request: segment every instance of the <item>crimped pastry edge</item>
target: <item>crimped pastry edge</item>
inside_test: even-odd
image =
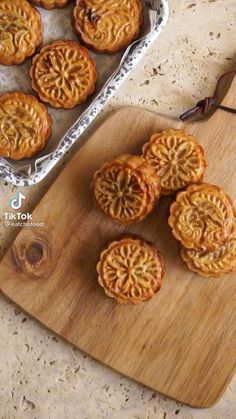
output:
[[[151,146],[164,136],[174,134],[172,135],[177,135],[189,138],[192,142],[193,141],[200,152],[202,156],[202,161],[201,159],[202,167],[202,172],[201,176],[197,179],[193,179],[191,178],[187,184],[181,188],[179,189],[167,189],[162,187],[162,195],[167,196],[173,195],[180,191],[182,191],[187,187],[192,184],[200,184],[202,183],[208,166],[207,162],[205,158],[205,152],[203,147],[198,141],[196,137],[192,135],[187,133],[184,129],[178,129],[168,128],[164,130],[163,131],[152,134],[152,135],[149,140],[143,145],[142,150],[142,156],[145,158],[146,151],[150,149]],[[147,162],[149,165],[148,161]]]
[[[89,53],[88,49],[85,47],[80,45],[78,42],[70,40],[57,40],[53,42],[48,44],[47,44],[40,50],[38,54],[33,57],[31,66],[30,71],[30,76],[32,89],[37,93],[42,102],[50,104],[53,107],[57,109],[71,109],[78,105],[85,103],[90,95],[95,91],[97,79],[98,76],[96,66],[96,62],[92,56]],[[78,103],[74,103],[67,105],[67,104],[63,106],[59,104],[55,100],[50,100],[38,89],[37,84],[35,80],[34,74],[35,66],[41,54],[50,49],[54,46],[59,45],[66,44],[64,43],[69,43],[74,45],[78,48],[85,52],[93,68],[94,77],[93,78],[93,83],[91,83],[91,88]]]
[[[12,99],[10,98],[15,99],[19,98],[20,102],[25,100],[25,98],[32,103],[37,104],[38,107],[42,109],[42,111],[44,114],[44,121],[47,128],[46,129],[44,135],[44,139],[42,139],[41,144],[33,153],[30,153],[22,157],[15,157],[15,155],[11,154],[11,156],[10,156],[6,154],[2,153],[1,156],[2,157],[8,158],[14,160],[21,160],[31,158],[46,147],[47,143],[50,138],[52,131],[52,119],[48,111],[46,106],[38,100],[35,96],[31,95],[25,93],[20,91],[21,92],[7,92],[3,94],[0,95],[0,106],[5,100]]]
[[[45,9],[50,10],[57,8],[63,8],[67,6],[69,1],[70,0],[54,0],[54,3],[50,5],[50,4],[47,3],[47,0],[30,0],[31,3],[39,7],[41,7]]]
[[[76,12],[79,2],[84,1],[82,0],[76,0],[76,1],[72,14],[72,24],[75,34],[79,37],[80,41],[84,46],[93,51],[99,54],[106,54],[111,55],[123,50],[126,48],[134,41],[138,38],[143,20],[143,7],[141,1],[139,1],[140,6],[139,23],[139,27],[138,27],[136,32],[132,38],[128,41],[123,43],[119,48],[114,48],[113,50],[109,49],[99,49],[95,47],[92,43],[89,43],[85,41],[84,40],[81,32],[76,24]]]
[[[21,0],[20,6],[25,3],[27,7],[31,8],[35,16],[34,17],[36,21],[36,15],[37,17],[37,21],[38,27],[36,33],[37,31],[38,36],[35,42],[35,45],[31,45],[25,53],[21,58],[17,58],[16,56],[10,56],[10,57],[0,53],[0,64],[8,66],[15,65],[19,65],[26,61],[26,59],[32,56],[35,52],[38,47],[42,44],[43,40],[43,24],[42,20],[41,15],[37,9],[32,5],[28,3],[29,2],[25,0]]]
[[[126,224],[137,223],[143,221],[152,211],[159,200],[161,196],[161,192],[160,183],[154,172],[152,166],[148,165],[142,156],[130,154],[122,154],[116,158],[105,162],[94,172],[91,184],[91,188],[93,192],[93,198],[94,202],[101,212],[107,216],[115,222]],[[110,166],[114,165],[118,166],[119,164],[121,168],[130,168],[137,171],[137,173],[142,172],[140,168],[134,168],[126,161],[132,158],[136,158],[140,160],[140,166],[141,163],[145,164],[150,171],[152,175],[154,175],[157,183],[156,186],[156,190],[154,190],[155,186],[149,183],[145,173],[145,183],[147,187],[149,199],[147,206],[148,206],[147,210],[144,213],[137,217],[133,218],[129,220],[121,220],[113,218],[108,214],[104,210],[96,199],[95,196],[95,185],[96,181],[99,177],[101,172],[106,169]]]
[[[128,236],[122,239],[113,241],[101,252],[99,261],[96,266],[96,268],[98,275],[98,281],[99,285],[103,288],[107,296],[113,298],[117,303],[122,304],[126,304],[135,305],[146,302],[153,298],[155,294],[156,294],[161,290],[166,272],[165,264],[165,260],[163,256],[160,251],[156,248],[154,244],[148,241],[141,238]],[[151,294],[146,299],[140,300],[131,300],[123,298],[119,295],[115,295],[107,289],[105,287],[101,275],[101,270],[102,260],[109,252],[111,250],[115,247],[123,242],[130,242],[130,241],[134,242],[138,242],[139,246],[144,246],[149,248],[159,260],[161,267],[162,273],[159,284],[159,287],[157,287],[156,291]]]
[[[220,186],[212,184],[204,183],[200,183],[202,184],[193,184],[189,185],[186,189],[179,192],[176,195],[175,201],[170,205],[169,217],[168,218],[168,223],[171,228],[173,236],[182,244],[182,246],[188,249],[193,249],[197,251],[206,251],[210,252],[215,250],[215,247],[210,248],[206,249],[202,248],[197,248],[192,245],[192,242],[186,242],[188,241],[183,242],[182,238],[175,229],[173,217],[174,217],[175,210],[178,206],[178,201],[182,195],[186,194],[186,192],[191,192],[197,190],[198,188],[206,186],[214,188],[219,193],[223,193],[227,199],[232,208],[232,214],[233,212],[233,202],[231,198]],[[227,242],[229,235],[230,237],[230,232],[228,236],[225,240],[222,241],[221,245],[223,245]],[[232,227],[231,232],[233,228],[233,219],[232,221]]]

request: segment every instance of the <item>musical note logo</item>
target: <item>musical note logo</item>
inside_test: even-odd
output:
[[[22,193],[18,192],[17,195],[17,197],[12,199],[10,202],[10,204],[11,208],[15,210],[19,210],[21,207],[23,202],[26,198]]]

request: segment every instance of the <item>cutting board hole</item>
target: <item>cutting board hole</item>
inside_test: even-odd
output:
[[[43,248],[40,243],[34,242],[30,244],[26,251],[26,257],[28,261],[31,265],[37,265],[43,258],[43,252],[44,254]]]
[[[29,277],[32,279],[39,279],[43,280],[48,278],[52,273],[59,259],[56,245],[52,237],[46,232],[40,229],[34,230],[27,229],[22,231],[16,240],[9,254],[11,263],[15,270],[19,273],[21,278],[25,277]]]

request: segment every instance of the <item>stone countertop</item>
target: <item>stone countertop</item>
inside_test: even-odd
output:
[[[28,316],[6,298],[0,294],[1,319],[0,324],[1,341],[0,346],[0,419],[26,418],[35,419],[113,419],[168,419],[172,418],[191,419],[236,419],[236,379],[233,380],[221,400],[213,408],[202,410],[193,409],[155,393],[148,389],[125,378],[98,363],[53,334]],[[170,19],[164,31],[114,97],[102,112],[100,119],[108,112],[120,106],[133,105],[147,108],[157,112],[177,116],[200,99],[213,93],[217,77],[225,71],[235,66],[236,0],[170,0]],[[29,202],[29,210],[32,210],[51,184],[60,168],[59,166],[56,171],[40,184],[27,189],[20,188],[21,192],[25,193]],[[7,209],[9,201],[15,194],[17,189],[11,185],[0,182],[0,206],[1,214]],[[0,251],[2,256],[18,231],[5,229],[0,225]]]

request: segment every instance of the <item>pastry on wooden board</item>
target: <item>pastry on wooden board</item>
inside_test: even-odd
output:
[[[165,195],[170,195],[192,183],[198,183],[202,182],[207,165],[204,155],[204,150],[198,142],[195,137],[189,135],[183,130],[168,129],[162,132],[154,134],[151,138],[150,141],[143,146],[143,155],[145,159],[155,170],[161,180],[162,192]]]
[[[42,7],[49,10],[51,9],[64,7],[65,6],[68,4],[69,0],[30,0],[31,3],[38,6]]]
[[[113,298],[119,303],[123,304],[127,303],[132,304],[137,304],[149,300],[160,290],[165,272],[165,264],[162,256],[154,245],[140,239],[126,238],[121,240],[113,242],[101,253],[100,260],[97,266],[98,278],[99,284],[103,287],[105,292],[108,296]]]
[[[177,194],[176,201],[171,205],[170,210],[169,224],[176,239],[180,241],[183,247],[197,251],[206,252],[217,250],[220,246],[225,244],[229,238],[233,228],[234,222],[234,212],[231,199],[219,186],[211,185],[206,183],[199,185],[190,185],[186,190]]]
[[[36,48],[41,45],[43,28],[40,13],[25,0],[0,0],[0,64],[9,65],[20,64],[26,60],[26,58],[34,54]]]
[[[160,185],[159,180],[152,168],[146,162],[142,156],[128,155],[123,155],[112,161],[104,163],[94,174],[92,184],[94,199],[99,208],[107,215],[114,220],[125,223],[138,222],[144,219],[153,209],[160,196]]]
[[[51,134],[52,121],[46,107],[34,97],[20,92],[1,94],[0,97],[0,156],[17,160],[33,157],[36,153],[44,148]]]
[[[40,52],[33,58],[30,73],[32,87],[38,94],[41,100],[48,103],[55,108],[71,109],[77,105],[84,103],[87,99],[94,91],[97,78],[97,74],[95,60],[89,54],[87,48],[83,47],[76,42],[72,41],[67,41],[59,40],[43,47]]]
[[[77,0],[73,12],[73,25],[77,34],[85,45],[100,53],[114,53],[127,47],[134,40],[138,37],[143,19],[143,13],[141,0],[83,0]]]
[[[187,265],[189,269],[197,273],[201,276],[206,277],[219,277],[226,274],[232,273],[236,268],[236,220],[235,220],[233,229],[227,242],[216,250],[212,252],[198,252],[192,249],[186,249],[181,246],[181,256],[183,260]]]

